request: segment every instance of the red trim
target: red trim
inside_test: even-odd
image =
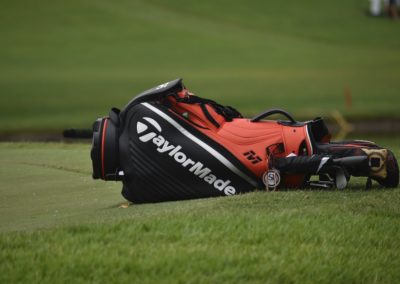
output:
[[[106,118],[104,122],[104,124],[102,134],[101,154],[101,158],[102,172],[102,178],[105,179],[105,164],[104,153],[105,143],[105,139],[107,128],[108,122],[108,118]]]

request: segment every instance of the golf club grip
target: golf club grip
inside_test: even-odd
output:
[[[333,164],[338,166],[347,167],[353,167],[362,166],[366,164],[364,163],[368,163],[368,156],[351,156],[349,157],[345,157],[341,158],[333,159]]]

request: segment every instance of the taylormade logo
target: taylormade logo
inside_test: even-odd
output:
[[[236,193],[236,189],[231,185],[230,186],[231,180],[225,180],[219,179],[214,175],[212,174],[212,170],[204,166],[201,162],[190,159],[182,150],[182,146],[178,145],[177,146],[173,145],[161,135],[154,132],[146,132],[148,129],[148,125],[143,123],[139,121],[137,124],[137,133],[140,135],[139,138],[140,141],[145,143],[150,141],[157,147],[156,150],[160,153],[167,154],[183,167],[187,169],[196,176],[200,178],[205,182],[210,184],[214,186],[214,188],[220,191],[223,191],[225,195],[232,195]],[[144,120],[150,124],[160,133],[162,132],[162,129],[158,123],[153,119],[149,117],[143,117]]]

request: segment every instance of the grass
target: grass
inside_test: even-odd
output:
[[[342,191],[332,190],[324,191],[310,190],[273,192],[267,193],[261,191],[238,196],[156,204],[132,205],[125,209],[119,207],[124,201],[119,193],[120,183],[93,181],[90,176],[89,144],[1,143],[0,148],[0,283],[27,282],[32,283],[127,282],[150,283],[158,282],[193,283],[217,282],[292,283],[297,282],[316,283],[396,283],[400,278],[400,206],[400,189],[384,190],[375,187],[369,191],[363,190],[363,179],[353,179],[349,189]],[[399,138],[377,139],[380,144],[394,150],[395,155],[400,156]]]
[[[400,193],[396,190],[364,193],[358,192],[324,192],[258,193],[232,198],[223,198],[172,204],[149,205],[126,209],[124,218],[111,223],[60,227],[56,229],[36,231],[32,233],[11,233],[1,235],[0,241],[2,265],[0,277],[4,283],[17,282],[90,282],[187,283],[221,282],[292,283],[296,282],[311,283],[395,283],[399,278],[399,209]]]
[[[245,2],[224,0],[190,2],[180,0],[162,1],[124,0],[113,2],[103,0],[63,1],[19,1],[3,0],[0,12],[0,35],[3,40],[0,49],[0,133],[31,131],[56,131],[69,127],[88,127],[96,117],[106,115],[111,106],[121,107],[139,92],[165,81],[184,76],[187,86],[198,94],[236,107],[249,116],[270,107],[283,107],[299,117],[308,118],[320,115],[326,116],[335,108],[351,117],[398,117],[398,85],[400,69],[400,40],[397,36],[399,24],[388,19],[367,17],[365,13],[368,4],[365,0],[343,1],[291,1],[287,2],[251,0]],[[346,107],[344,97],[345,89],[350,89],[353,99],[352,108]]]
[[[18,132],[46,133],[72,127],[89,127],[96,117],[106,115],[111,106],[121,107],[139,92],[165,81],[183,76],[188,87],[198,95],[234,106],[248,116],[272,107],[285,108],[300,118],[326,116],[335,108],[350,118],[400,118],[398,88],[400,69],[400,39],[397,35],[399,24],[384,18],[372,18],[365,15],[367,1],[266,1],[210,0],[200,1],[122,0],[20,1],[2,0],[0,17],[0,134]],[[397,283],[400,278],[400,189],[384,190],[376,187],[366,192],[363,179],[352,179],[349,189],[321,191],[313,190],[270,192],[260,191],[238,196],[156,204],[134,205],[124,209],[119,206],[126,203],[120,195],[121,184],[92,180],[88,144],[36,143],[0,143],[0,283],[80,283],[84,282],[191,283],[245,283]],[[397,137],[379,138],[378,143],[391,149],[400,157],[400,141]],[[352,107],[345,104],[345,92],[352,95]]]
[[[0,220],[1,227],[0,231],[17,230],[31,230],[43,227],[50,227],[63,224],[79,223],[92,220],[97,217],[101,220],[109,215],[111,209],[118,206],[123,200],[118,191],[120,184],[112,183],[94,182],[91,177],[91,169],[89,153],[89,145],[63,144],[43,144],[39,143],[15,144],[1,144],[0,156],[1,162],[0,168],[1,176],[0,186],[2,198]]]

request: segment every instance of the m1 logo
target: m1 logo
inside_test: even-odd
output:
[[[253,151],[251,150],[242,154],[253,164],[255,164],[260,162],[263,160]]]

